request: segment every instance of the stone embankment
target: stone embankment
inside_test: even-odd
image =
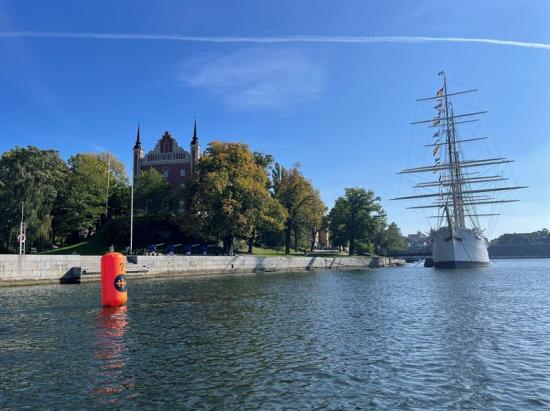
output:
[[[382,257],[373,257],[309,256],[298,257],[237,255],[239,256],[131,256],[127,257],[127,277],[187,276],[260,272],[277,272],[331,269],[359,269],[369,267],[380,267],[394,265],[394,260]],[[100,256],[58,255],[0,255],[0,286],[7,285],[25,285],[45,283],[77,283],[89,281],[98,281],[100,277]]]

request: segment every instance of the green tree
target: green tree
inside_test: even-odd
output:
[[[98,154],[101,159],[108,167],[109,171],[108,198],[108,209],[106,214],[106,218],[109,219],[116,217],[128,215],[130,211],[131,193],[131,188],[128,181],[124,164],[115,157],[112,153],[103,152]]]
[[[287,218],[285,222],[285,254],[290,254],[292,238],[292,232],[294,232],[295,248],[298,248],[298,240],[301,230],[305,229],[309,226],[314,226],[320,224],[325,208],[318,191],[312,185],[302,174],[298,166],[287,169],[276,163],[273,170],[273,186],[274,196],[283,206],[287,212]]]
[[[316,233],[321,229],[323,223],[323,219],[326,213],[327,208],[318,194],[308,205],[301,215],[301,220],[298,224],[298,227],[302,227],[309,237],[308,239],[310,243],[309,245],[310,251],[314,251]],[[297,251],[297,245],[295,241],[295,251]]]
[[[339,197],[329,215],[331,236],[333,245],[338,246],[349,246],[349,255],[353,255],[357,251],[358,247],[363,247],[372,250],[377,237],[380,231],[384,229],[386,215],[380,203],[380,198],[376,196],[372,191],[361,188],[346,188],[344,196]]]
[[[56,208],[58,232],[62,234],[70,241],[77,241],[88,237],[96,232],[99,226],[109,218],[108,199],[112,200],[110,206],[112,215],[121,215],[127,213],[127,205],[122,203],[128,199],[128,189],[127,178],[124,171],[124,166],[114,157],[105,153],[80,153],[70,157],[69,164],[68,183],[60,198]]]
[[[270,198],[268,190],[268,178],[265,169],[259,165],[247,145],[236,143],[211,142],[198,164],[194,182],[186,188],[186,197],[185,206],[187,211],[185,221],[186,231],[204,238],[215,238],[223,240],[224,253],[233,255],[234,240],[236,236],[245,239],[250,238],[253,231],[261,219],[262,211]]]
[[[287,217],[286,209],[281,205],[279,201],[273,198],[272,187],[272,183],[268,178],[266,181],[266,188],[270,195],[269,199],[262,205],[254,228],[251,235],[248,240],[248,253],[252,255],[254,243],[258,233],[264,233],[269,232],[274,233],[282,231],[284,228],[284,222]],[[263,168],[268,177],[274,167],[274,160],[272,155],[259,152],[254,152],[253,155],[256,162],[259,166]]]
[[[177,199],[170,185],[164,176],[155,169],[151,168],[141,172],[136,179],[136,183],[134,195],[134,204],[136,208],[142,215],[156,217],[174,217],[177,209]]]
[[[395,222],[391,222],[381,233],[380,238],[378,242],[378,246],[382,248],[391,253],[403,251],[407,247],[407,243],[405,239],[402,234],[400,229]]]
[[[25,148],[17,147],[3,154],[0,161],[0,249],[5,252],[14,252],[18,249],[17,238],[21,216],[21,210],[23,206],[27,228],[27,238],[26,247],[35,247],[40,250],[51,246],[53,239],[52,223],[54,206],[66,182],[67,172],[67,166],[59,156],[59,152],[52,150],[42,150],[31,145]]]
[[[262,205],[257,218],[252,234],[249,238],[248,243],[248,253],[252,255],[254,241],[257,232],[262,232],[264,233],[269,232],[274,233],[282,231],[284,228],[284,223],[288,215],[286,210],[279,201],[270,195]]]

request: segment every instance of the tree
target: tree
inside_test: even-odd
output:
[[[108,165],[110,176],[109,175],[108,197],[108,211],[107,209],[106,219],[110,220],[112,218],[129,215],[130,207],[131,188],[128,181],[124,164],[117,159],[112,153],[103,152],[98,154],[104,163]]]
[[[259,221],[266,203],[270,200],[267,174],[263,167],[259,165],[247,145],[236,143],[211,142],[197,165],[195,179],[186,189],[186,197],[185,206],[187,211],[185,225],[189,231],[204,238],[214,237],[223,239],[223,249],[225,254],[233,254],[235,236],[248,239]]]
[[[67,172],[67,166],[59,156],[59,152],[52,150],[42,150],[36,147],[29,146],[25,148],[17,147],[3,154],[0,161],[0,248],[4,251],[14,252],[17,248],[17,241],[22,205],[27,226],[27,237],[26,246],[41,249],[49,248],[53,239],[52,225],[54,205],[66,182]]]
[[[349,246],[349,255],[353,255],[357,250],[358,245],[362,247],[370,245],[369,249],[372,249],[377,235],[385,227],[385,213],[380,203],[380,197],[376,197],[372,191],[361,188],[346,188],[344,196],[339,197],[329,215],[330,224],[330,228],[332,235],[332,244],[338,246]]]
[[[106,153],[99,154],[93,153],[80,153],[70,157],[69,164],[68,183],[56,207],[56,213],[58,217],[56,223],[59,232],[72,241],[84,239],[95,233],[101,223],[106,221],[109,217],[108,202],[107,182],[109,178],[109,199],[113,193],[117,194],[114,201],[110,203],[112,215],[127,213],[127,205],[122,204],[128,194],[127,178],[124,171],[124,166],[116,158]],[[116,209],[117,203],[120,209]]]
[[[143,171],[136,177],[134,198],[135,206],[144,216],[161,217],[173,217],[177,208],[176,199],[172,189],[170,185],[164,176],[154,168]]]
[[[327,210],[327,208],[320,198],[319,196],[315,196],[314,200],[309,203],[304,211],[301,215],[302,220],[298,224],[299,227],[303,227],[307,232],[309,236],[310,246],[310,251],[313,251],[315,246],[315,239],[318,232],[321,228],[323,224],[323,220]],[[295,244],[295,250],[297,247],[295,242]]]
[[[248,245],[248,253],[252,255],[254,240],[257,232],[281,232],[284,228],[284,223],[288,215],[286,210],[279,201],[270,195],[261,208],[253,230],[252,234],[249,238]]]
[[[407,247],[407,243],[405,239],[402,234],[400,229],[395,222],[393,222],[387,226],[385,230],[382,231],[378,243],[379,246],[389,252],[398,252],[403,250]]]
[[[286,210],[277,199],[273,198],[272,187],[272,183],[268,178],[266,181],[266,188],[270,195],[268,200],[263,204],[259,214],[254,228],[251,235],[248,240],[248,253],[252,255],[255,238],[258,232],[281,232],[284,228],[284,222],[287,218],[287,214]],[[268,177],[274,167],[274,160],[272,155],[259,152],[254,152],[253,155],[256,162],[259,166],[263,168]]]
[[[325,209],[318,191],[312,185],[302,174],[298,166],[286,169],[278,164],[276,164],[273,170],[273,184],[274,196],[283,206],[286,210],[288,215],[285,224],[285,254],[290,254],[292,231],[294,231],[295,248],[297,248],[298,239],[300,230],[308,226],[312,226],[320,223]]]

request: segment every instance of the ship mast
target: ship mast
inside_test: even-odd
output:
[[[460,160],[456,142],[456,131],[454,123],[454,114],[448,96],[446,77],[445,72],[440,72],[443,76],[443,93],[446,123],[446,140],[448,151],[448,155],[450,167],[450,183],[453,210],[452,217],[450,215],[448,221],[456,227],[465,227],[463,202],[461,189]]]
[[[449,97],[478,91],[474,89],[455,92],[449,92],[445,74],[442,70],[439,74],[443,76],[443,87],[437,91],[435,96],[420,99],[416,101],[437,101],[436,108],[438,112],[435,118],[412,122],[411,125],[425,125],[438,130],[434,133],[435,142],[424,147],[433,147],[433,154],[435,158],[435,164],[415,167],[402,170],[398,174],[420,173],[431,172],[440,174],[436,181],[428,181],[415,185],[414,188],[421,189],[439,188],[438,193],[428,193],[394,198],[390,200],[434,199],[433,203],[406,208],[411,209],[424,209],[437,208],[444,213],[433,217],[440,219],[445,215],[452,236],[457,228],[466,228],[465,216],[471,221],[474,228],[478,229],[477,217],[493,216],[495,213],[478,213],[475,206],[514,202],[519,200],[500,200],[489,195],[491,193],[528,188],[524,186],[484,187],[476,189],[475,185],[508,180],[499,174],[487,176],[484,172],[466,171],[462,169],[480,168],[514,162],[504,157],[476,159],[463,159],[460,147],[461,143],[468,143],[486,139],[486,137],[470,138],[461,138],[457,133],[457,124],[468,123],[480,121],[474,117],[488,112],[481,111],[455,114],[453,104]],[[445,162],[441,162],[438,150],[446,146]],[[440,141],[439,136],[445,132],[445,138]]]

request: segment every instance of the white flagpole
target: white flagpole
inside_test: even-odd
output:
[[[131,255],[133,251],[133,221],[134,201],[134,188],[135,178],[132,177],[131,194],[131,200],[130,221],[130,238],[129,255]]]
[[[108,161],[107,180],[107,184],[106,203],[105,215],[107,218],[108,214],[108,207],[109,193],[110,177],[111,157],[110,152],[108,152]]]

